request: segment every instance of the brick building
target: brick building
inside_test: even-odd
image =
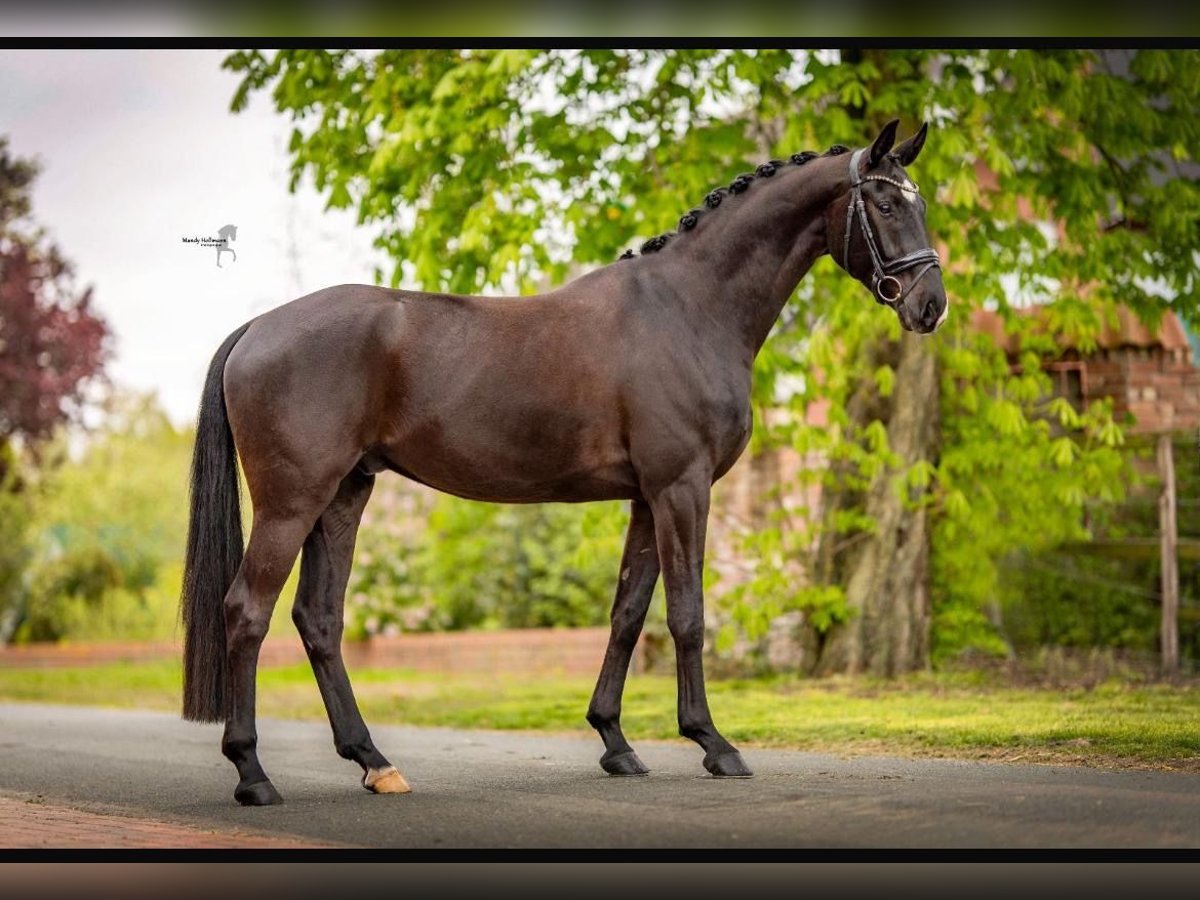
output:
[[[1097,337],[1097,347],[1086,354],[1064,337],[1059,339],[1060,355],[1044,361],[1044,368],[1055,377],[1057,392],[1081,408],[1097,398],[1112,397],[1116,421],[1131,417],[1130,431],[1143,434],[1200,429],[1200,369],[1191,342],[1179,318],[1168,311],[1155,331],[1146,327],[1132,311],[1122,307],[1117,309],[1117,323],[1106,325]],[[1013,337],[1004,331],[1002,321],[995,313],[979,309],[973,313],[972,326],[991,335],[1012,359],[1018,351]]]

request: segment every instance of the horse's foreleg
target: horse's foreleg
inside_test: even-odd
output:
[[[693,473],[693,477],[681,480],[660,491],[651,502],[657,543],[667,595],[668,626],[676,648],[678,691],[678,718],[680,734],[700,744],[705,751],[704,767],[717,776],[748,776],[752,774],[739,753],[715,728],[708,706],[704,682],[702,656],[704,637],[702,575],[711,479],[704,473]]]
[[[281,802],[281,798],[266,775],[258,759],[255,719],[255,682],[259,651],[268,629],[273,608],[306,534],[311,527],[311,521],[292,518],[280,519],[257,516],[241,567],[224,600],[230,700],[230,708],[222,742],[222,752],[237,767],[240,779],[234,797],[244,805],[264,805]]]
[[[587,714],[587,720],[599,733],[607,749],[599,764],[611,775],[644,775],[649,771],[636,755],[624,737],[619,721],[626,676],[635,646],[642,629],[659,571],[659,565],[652,513],[644,501],[634,500],[632,507],[611,618],[611,633],[600,675]]]
[[[402,793],[410,790],[403,777],[374,746],[360,713],[344,663],[341,647],[344,618],[344,601],[359,523],[374,484],[374,476],[354,471],[342,481],[337,494],[305,540],[293,618],[305,646],[332,726],[336,751],[341,757],[358,763],[364,770],[363,786],[377,793]]]

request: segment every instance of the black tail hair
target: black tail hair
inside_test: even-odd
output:
[[[240,506],[240,488],[236,450],[225,405],[223,380],[226,361],[233,348],[249,327],[249,322],[227,337],[216,353],[209,368],[200,403],[191,472],[189,526],[180,607],[185,630],[183,656],[183,719],[202,722],[225,721],[227,715],[228,681],[224,611],[224,597],[236,575],[244,553]]]

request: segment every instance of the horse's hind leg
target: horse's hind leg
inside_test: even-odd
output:
[[[364,770],[363,786],[376,793],[402,793],[410,790],[404,778],[375,747],[358,708],[344,664],[341,647],[344,617],[344,600],[359,523],[374,484],[374,477],[355,470],[342,481],[337,494],[305,540],[293,618],[308,654],[332,726],[337,754],[358,763]]]
[[[629,664],[646,616],[660,568],[653,519],[649,506],[644,501],[634,500],[632,506],[611,620],[611,633],[600,675],[587,714],[587,720],[600,734],[606,749],[599,763],[611,775],[641,775],[649,772],[625,739],[619,722],[622,696]]]
[[[229,680],[230,708],[222,742],[222,752],[237,767],[240,779],[234,797],[244,805],[264,805],[281,802],[281,798],[267,777],[258,759],[255,719],[255,678],[260,647],[268,629],[274,605],[311,525],[311,519],[296,516],[282,517],[257,515],[240,569],[224,600]]]

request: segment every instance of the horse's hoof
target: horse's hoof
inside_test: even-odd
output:
[[[705,768],[715,777],[751,777],[753,773],[737,750],[731,750],[712,757],[706,756],[703,762]]]
[[[634,751],[629,750],[615,754],[605,753],[600,760],[600,765],[609,775],[618,776],[641,776],[649,774],[649,769],[643,764]]]
[[[283,802],[282,797],[268,779],[245,786],[240,785],[235,791],[235,798],[242,806],[262,806],[279,804]]]
[[[390,766],[383,769],[369,769],[364,775],[362,781],[364,787],[371,792],[378,794],[395,794],[411,792],[411,787],[395,767]]]

